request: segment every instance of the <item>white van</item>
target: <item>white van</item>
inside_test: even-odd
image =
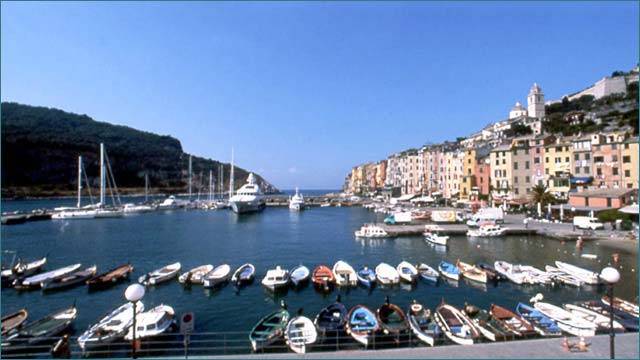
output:
[[[467,225],[471,227],[476,227],[481,222],[486,222],[488,221],[498,223],[504,223],[504,212],[502,208],[498,207],[496,208],[482,208],[467,221]]]
[[[604,224],[598,221],[598,219],[594,217],[582,216],[577,216],[573,218],[573,225],[578,228],[581,229],[589,229],[591,230],[604,229]]]

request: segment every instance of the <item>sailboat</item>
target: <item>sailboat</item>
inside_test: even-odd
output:
[[[78,176],[77,203],[76,208],[56,208],[57,211],[52,215],[52,219],[92,219],[96,217],[96,210],[93,205],[90,205],[85,207],[81,207],[81,202],[83,178],[83,171],[84,167],[82,159],[82,156],[78,156]],[[89,194],[91,194],[88,179],[87,179],[87,186],[89,190]],[[94,198],[90,195],[91,199]],[[85,177],[86,179],[86,172]]]

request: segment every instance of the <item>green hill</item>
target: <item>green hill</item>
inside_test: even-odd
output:
[[[5,102],[1,104],[2,136],[2,197],[70,195],[77,186],[77,156],[82,155],[86,171],[93,187],[99,187],[99,143],[104,142],[118,187],[124,192],[137,192],[144,187],[144,174],[148,172],[150,188],[156,192],[186,192],[188,184],[188,164],[189,154],[183,152],[180,141],[172,137],[159,135],[109,123],[96,121],[86,115],[79,115],[56,109]],[[208,191],[208,181],[209,169],[217,177],[219,167],[223,164],[224,178],[228,188],[230,165],[213,160],[192,156],[194,193],[200,189],[204,192]],[[235,186],[240,187],[249,174],[246,170],[235,166]],[[279,192],[276,188],[256,174],[265,192]]]

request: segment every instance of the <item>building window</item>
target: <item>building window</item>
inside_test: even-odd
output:
[[[569,163],[570,161],[570,157],[566,157],[565,160],[565,162]]]
[[[518,149],[514,149],[513,152],[514,155],[518,155]]]
[[[623,156],[623,163],[629,163],[630,161],[630,156]]]
[[[516,177],[518,176],[514,177],[514,184],[517,184],[518,182],[518,177]]]
[[[518,195],[519,193],[519,189],[517,188],[515,188],[515,194]]]
[[[548,175],[549,175],[549,170],[547,167],[545,170],[545,174]]]
[[[594,162],[599,163],[604,162],[604,157],[602,156],[594,156]]]
[[[549,157],[545,157],[545,162],[548,163],[549,163]]]
[[[602,170],[601,168],[597,168],[596,170],[596,174],[599,176],[603,175],[602,174]]]
[[[562,151],[562,147],[560,146],[559,146],[555,148],[556,153],[557,152],[561,152]]]
[[[633,185],[632,183],[627,183],[627,188],[631,189]]]
[[[618,149],[617,148],[617,143],[616,145],[615,143],[611,145],[611,149],[614,150]]]
[[[528,176],[525,177],[525,182],[528,183],[530,183],[530,177]]]
[[[514,168],[514,170],[518,170],[518,162],[514,162],[513,170]]]
[[[590,157],[590,153],[585,153],[585,157],[584,155],[585,160],[590,160],[591,156]]]
[[[540,152],[540,148],[536,148],[536,154],[539,154]]]
[[[499,164],[499,160],[497,158],[496,160],[496,166],[500,165]]]
[[[617,162],[618,160],[618,159],[617,155],[612,155],[612,162]]]
[[[529,161],[525,161],[525,169],[529,169],[530,168],[530,164]]]
[[[589,174],[590,170],[590,168],[588,167],[583,167],[583,171],[585,174]]]
[[[555,163],[557,164],[561,163],[561,159],[560,157],[556,157],[554,160]]]
[[[630,170],[625,170],[625,177],[630,177]]]
[[[502,159],[502,164],[506,164],[506,159]]]
[[[539,157],[535,157],[534,160],[534,164],[538,164],[540,163],[540,159]]]
[[[579,159],[579,154],[575,153],[577,154],[574,154],[574,160],[578,161]]]
[[[629,149],[629,144],[627,143],[624,144],[624,149]]]
[[[612,174],[614,175],[618,175],[619,171],[618,173],[618,169],[617,167],[613,167],[612,170]]]
[[[575,167],[575,173],[578,174],[580,173],[580,167]]]

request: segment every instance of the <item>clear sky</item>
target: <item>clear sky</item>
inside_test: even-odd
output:
[[[466,135],[489,123],[506,118],[515,101],[525,102],[531,83],[538,82],[549,100],[586,87],[615,70],[629,70],[638,63],[638,3],[549,3],[437,3],[331,2],[237,3],[203,2],[181,3],[24,3],[1,2],[1,100],[63,109],[111,122],[178,138],[187,152],[228,162],[234,146],[237,165],[259,172],[279,188],[340,188],[345,175],[354,164],[381,159],[396,151]]]

